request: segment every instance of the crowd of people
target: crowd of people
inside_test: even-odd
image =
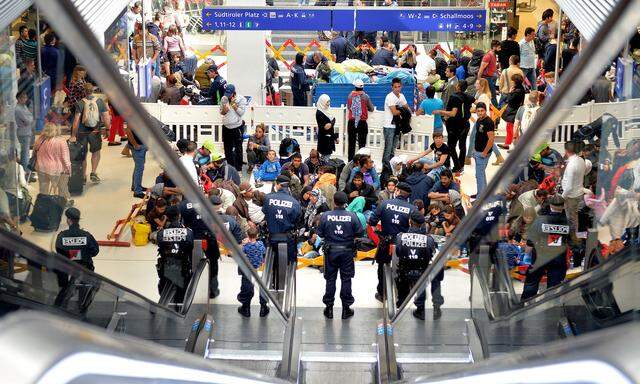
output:
[[[178,23],[163,25],[161,14],[156,14],[144,40],[134,4],[131,42],[134,63],[145,56],[155,62],[154,72],[167,81],[149,100],[175,104],[215,104],[223,116],[223,152],[209,139],[201,145],[182,138],[175,144],[181,165],[221,217],[255,269],[262,265],[268,248],[280,253],[278,245],[285,243],[287,262],[324,255],[325,317],[332,318],[338,272],[341,280],[342,319],[353,316],[351,287],[356,251],[377,249],[378,281],[375,298],[384,300],[384,265],[391,262],[390,244],[400,260],[396,280],[400,305],[436,254],[438,243],[453,234],[465,215],[464,192],[472,200],[487,189],[486,170],[492,153],[498,166],[505,161],[500,149],[513,151],[545,100],[553,94],[555,80],[577,53],[578,32],[567,22],[558,42],[552,11],[547,9],[537,29],[526,28],[524,37],[516,43],[517,30],[510,28],[505,41],[493,41],[488,52],[474,51],[470,57],[456,52],[445,60],[435,51],[420,55],[414,45],[398,58],[389,32],[379,40],[379,48],[368,62],[414,69],[419,86],[418,104],[413,112],[402,92],[402,79],[394,78],[384,104],[382,165],[378,169],[367,147],[368,117],[373,108],[362,81],[355,81],[348,99],[348,138],[338,136],[329,96],[321,95],[316,103],[317,145],[305,159],[294,139],[283,140],[276,149],[268,139],[268,126],[258,123],[250,135],[243,117],[250,103],[233,85],[226,82],[210,58],[190,73],[185,62],[185,49]],[[619,121],[609,114],[576,131],[573,141],[566,142],[564,156],[543,143],[502,197],[502,203],[476,228],[466,249],[471,252],[499,222],[492,218],[506,216],[495,251],[504,254],[510,266],[529,265],[522,299],[535,295],[544,272],[548,274],[547,287],[563,282],[568,266],[565,254],[569,249],[574,266],[585,260],[585,232],[599,224],[609,224],[614,241],[600,245],[612,254],[621,249],[614,244],[637,241],[637,209],[638,171],[633,161],[640,157],[640,145],[636,140],[611,155],[610,135],[618,147]],[[15,56],[21,71],[15,118],[21,150],[15,159],[20,165],[17,172],[36,171],[40,193],[63,196],[67,207],[72,205],[69,188],[80,189],[87,179],[99,184],[98,169],[103,138],[109,130],[109,146],[125,141],[135,164],[130,187],[136,198],[149,198],[143,214],[151,228],[150,239],[158,245],[159,292],[174,284],[182,298],[194,266],[190,264],[195,240],[204,240],[204,252],[210,263],[209,295],[214,299],[220,292],[217,276],[221,237],[204,225],[198,204],[185,200],[180,187],[163,171],[149,189],[142,184],[147,146],[108,102],[95,93],[85,68],[75,63],[62,78],[56,68],[49,75],[54,86],[54,104],[37,139],[32,106],[35,58],[31,54],[31,30],[21,27]],[[412,158],[394,153],[414,114],[434,116],[434,130],[430,147]],[[306,105],[309,85],[304,69],[309,58],[316,66],[326,60],[319,51],[307,56],[298,54],[290,75],[295,105]],[[358,32],[350,36],[333,35],[331,50],[336,61],[349,57],[350,45],[361,46],[367,37]],[[62,45],[50,29],[43,34],[42,68],[51,68],[51,60],[58,64]],[[248,318],[254,290],[251,279],[243,275],[238,312]],[[439,318],[444,300],[439,289],[445,273],[441,270],[431,284],[434,319]],[[476,191],[462,191],[460,177],[472,160],[475,164]],[[590,92],[597,101],[610,101],[613,94],[601,81]],[[423,292],[416,298],[415,318],[425,319],[425,296]],[[333,156],[340,139],[349,141],[346,161]],[[77,231],[80,211],[67,208],[67,217]],[[505,144],[497,144],[495,131],[501,123],[506,129]],[[270,312],[264,295],[260,295],[260,317]],[[629,213],[622,222],[612,211],[626,206]],[[61,134],[64,127],[70,130],[69,144]],[[562,59],[556,68],[555,53],[561,48]],[[595,221],[593,211],[607,206]],[[599,189],[611,189],[600,199]]]

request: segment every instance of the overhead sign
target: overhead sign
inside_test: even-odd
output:
[[[365,9],[357,11],[356,20],[356,30],[363,31],[440,31],[447,32],[470,31],[484,31],[486,19],[486,10],[442,9],[406,10],[396,8],[386,9]]]
[[[218,7],[202,9],[202,29],[207,30],[268,30],[309,31],[327,30],[344,31],[442,31],[446,32],[469,31],[485,31],[486,10],[478,9],[445,9],[429,8],[417,9],[413,8],[383,7],[372,9],[338,9],[310,7],[286,8],[263,7],[239,8]]]
[[[268,30],[309,31],[326,30],[331,29],[332,21],[332,11],[329,9],[304,9],[300,8],[286,9],[277,9],[270,7],[263,8],[207,8],[203,9],[202,25],[204,30]]]

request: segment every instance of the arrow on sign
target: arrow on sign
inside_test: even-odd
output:
[[[258,27],[259,25],[259,23],[257,22],[255,22],[255,27]]]
[[[204,13],[206,14],[204,15],[208,17],[212,15],[211,14],[210,12],[206,12],[208,13]]]
[[[211,26],[213,24],[211,22],[207,22],[206,24],[207,26]]]

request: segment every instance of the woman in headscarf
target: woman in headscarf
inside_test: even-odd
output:
[[[330,210],[325,197],[322,194],[320,190],[315,189],[310,192],[309,203],[305,211],[304,220],[305,224],[309,230],[313,229],[316,225],[316,219],[320,217],[318,216],[322,213]]]
[[[318,127],[317,135],[318,137],[318,142],[317,151],[323,156],[330,156],[335,150],[335,144],[338,143],[338,135],[334,132],[335,118],[330,111],[330,97],[323,93],[318,99],[317,104],[316,119]]]
[[[353,212],[356,214],[362,225],[362,227],[366,229],[367,223],[364,213],[364,209],[366,202],[365,197],[359,196],[354,199],[347,207],[347,211]]]

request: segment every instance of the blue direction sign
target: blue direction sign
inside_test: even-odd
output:
[[[263,8],[207,8],[203,9],[202,18],[203,29],[208,30],[286,30],[293,31],[297,30],[304,31],[309,30],[314,31],[331,29],[332,11],[329,9],[277,9],[269,7]],[[352,17],[350,31],[353,27],[353,11],[351,11]]]
[[[358,9],[356,16],[356,30],[363,31],[446,31],[450,32],[455,31],[484,31],[486,18],[486,10],[428,9],[420,10],[392,9],[382,9]]]

